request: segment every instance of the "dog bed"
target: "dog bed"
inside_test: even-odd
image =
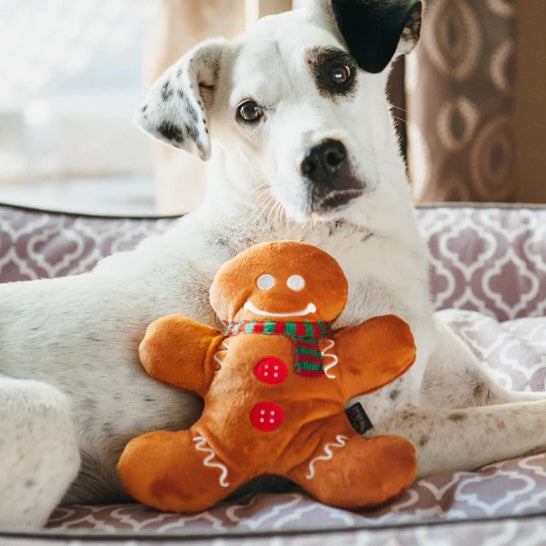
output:
[[[137,504],[61,506],[53,513],[46,530],[32,534],[0,532],[0,544],[37,544],[119,540],[152,542],[182,539],[209,545],[213,537],[221,544],[393,544],[435,544],[460,540],[475,544],[493,540],[495,544],[542,544],[546,509],[546,454],[536,454],[490,465],[474,472],[443,472],[418,481],[392,505],[373,512],[353,513],[320,505],[295,488],[280,494],[261,494],[237,498],[198,515],[186,516],[160,513]],[[504,385],[519,390],[546,391],[546,208],[526,206],[456,206],[421,207],[416,213],[430,249],[432,298],[445,319]],[[176,219],[122,218],[79,216],[0,205],[0,282],[76,274],[91,269],[101,257],[134,247],[145,236],[164,232]]]

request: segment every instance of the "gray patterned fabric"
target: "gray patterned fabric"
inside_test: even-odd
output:
[[[93,532],[68,533],[60,534],[56,532],[28,535],[2,536],[2,546],[48,546],[52,545],[73,546],[84,544],[112,544],[127,546],[143,545],[150,546],[160,544],[186,543],[197,546],[334,546],[444,546],[456,544],[498,546],[543,546],[545,522],[542,517],[528,517],[491,520],[421,525],[393,528],[389,527],[374,529],[338,529],[326,532],[319,531],[284,533],[243,535],[233,536],[216,534],[213,540],[210,535],[189,537],[178,531],[166,531],[162,534],[143,530],[137,534],[112,535]]]
[[[430,249],[432,298],[437,309],[451,308],[476,310],[503,320],[521,317],[542,316],[546,315],[546,209],[542,207],[495,206],[487,207],[458,206],[423,208],[418,213],[421,227]]]
[[[105,217],[80,216],[0,205],[0,282],[6,282],[57,277],[81,273],[90,270],[101,258],[116,252],[134,248],[139,241],[148,236],[160,233],[166,229],[173,219],[132,219]]]
[[[417,482],[393,504],[374,512],[353,513],[320,505],[298,491],[239,498],[195,516],[164,514],[139,505],[65,506],[56,510],[49,523],[49,530],[58,533],[147,533],[171,536],[275,533],[289,533],[276,539],[275,544],[312,544],[326,540],[336,544],[386,544],[395,536],[398,543],[436,544],[455,535],[472,543],[481,543],[489,531],[495,538],[495,544],[507,544],[516,537],[526,544],[539,544],[540,520],[527,520],[524,526],[512,519],[499,523],[452,525],[450,522],[546,514],[546,455],[540,454],[490,465],[478,471],[437,474]],[[444,318],[505,386],[522,390],[546,391],[546,208],[469,207],[419,208],[417,215],[423,232],[430,244],[432,297]],[[0,282],[73,274],[90,269],[100,257],[115,251],[131,248],[145,236],[163,232],[175,219],[150,220],[80,217],[0,206]],[[302,531],[310,533],[305,539],[290,534]],[[398,527],[394,535],[383,527]],[[269,544],[269,538],[251,542]],[[445,526],[430,526],[440,522],[448,522]],[[233,540],[239,544],[251,543],[238,539]],[[415,529],[399,526],[418,525]],[[319,530],[328,535],[316,535]]]
[[[442,206],[420,208],[417,212],[423,234],[429,242],[431,261],[431,277],[432,297],[437,309],[453,307],[461,309],[477,310],[503,320],[519,317],[544,315],[546,310],[546,208],[534,207],[455,207]],[[135,219],[83,216],[44,212],[0,205],[0,282],[46,278],[80,273],[91,269],[100,258],[117,251],[133,248],[144,237],[165,231],[177,219]]]

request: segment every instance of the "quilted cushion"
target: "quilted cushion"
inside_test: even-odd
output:
[[[523,390],[545,390],[546,364],[546,302],[546,209],[526,207],[443,207],[419,208],[417,216],[430,248],[432,296],[437,309],[456,308],[441,311],[444,317],[505,386]],[[546,511],[546,455],[541,454],[493,464],[475,472],[441,473],[419,481],[395,503],[379,511],[356,514],[320,505],[298,491],[260,495],[222,504],[200,515],[186,516],[159,513],[139,505],[69,506],[57,508],[48,525],[52,531],[137,532],[160,532],[164,534],[202,535],[263,532],[270,533],[299,530],[335,530],[385,526],[430,521],[450,521],[538,514]],[[75,274],[91,269],[100,258],[115,251],[130,249],[146,236],[166,230],[176,219],[129,219],[76,216],[0,206],[0,282]],[[486,532],[487,526],[467,527],[470,541]],[[427,533],[439,539],[451,535],[428,527]],[[499,530],[499,535],[515,536],[516,531],[509,525]],[[359,534],[364,545],[368,543],[365,535]],[[350,535],[352,545],[357,535]]]

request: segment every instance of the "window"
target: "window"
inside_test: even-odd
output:
[[[152,194],[151,179],[152,162],[149,142],[132,123],[132,113],[143,96],[142,51],[144,40],[144,23],[154,5],[148,0],[115,0],[104,2],[93,0],[0,0],[0,70],[3,76],[0,91],[0,198],[21,195],[22,187],[31,188],[26,204],[64,209],[62,200],[68,198],[74,183],[85,193],[86,185],[93,181],[119,185],[120,192],[129,185],[147,187],[147,193]],[[40,201],[41,190],[47,181],[49,189],[58,187],[57,197],[61,200],[59,204],[32,201],[32,192]],[[85,210],[85,199],[81,197],[79,210]]]

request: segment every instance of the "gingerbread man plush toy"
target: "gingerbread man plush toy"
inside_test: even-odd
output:
[[[259,475],[274,474],[289,478],[319,500],[335,506],[353,509],[375,506],[392,499],[413,482],[417,466],[414,448],[406,439],[394,436],[363,437],[352,427],[344,411],[345,402],[357,395],[374,391],[400,376],[415,360],[415,346],[408,325],[396,316],[373,317],[360,325],[332,331],[332,323],[344,308],[347,296],[347,280],[334,258],[314,246],[293,242],[259,244],[239,254],[219,270],[211,287],[210,302],[226,327],[222,332],[178,315],[163,317],[150,325],[139,349],[140,360],[150,376],[198,394],[205,400],[203,414],[189,430],[151,432],[130,440],[117,467],[126,490],[139,501],[163,510],[189,512],[207,509],[242,485]]]

